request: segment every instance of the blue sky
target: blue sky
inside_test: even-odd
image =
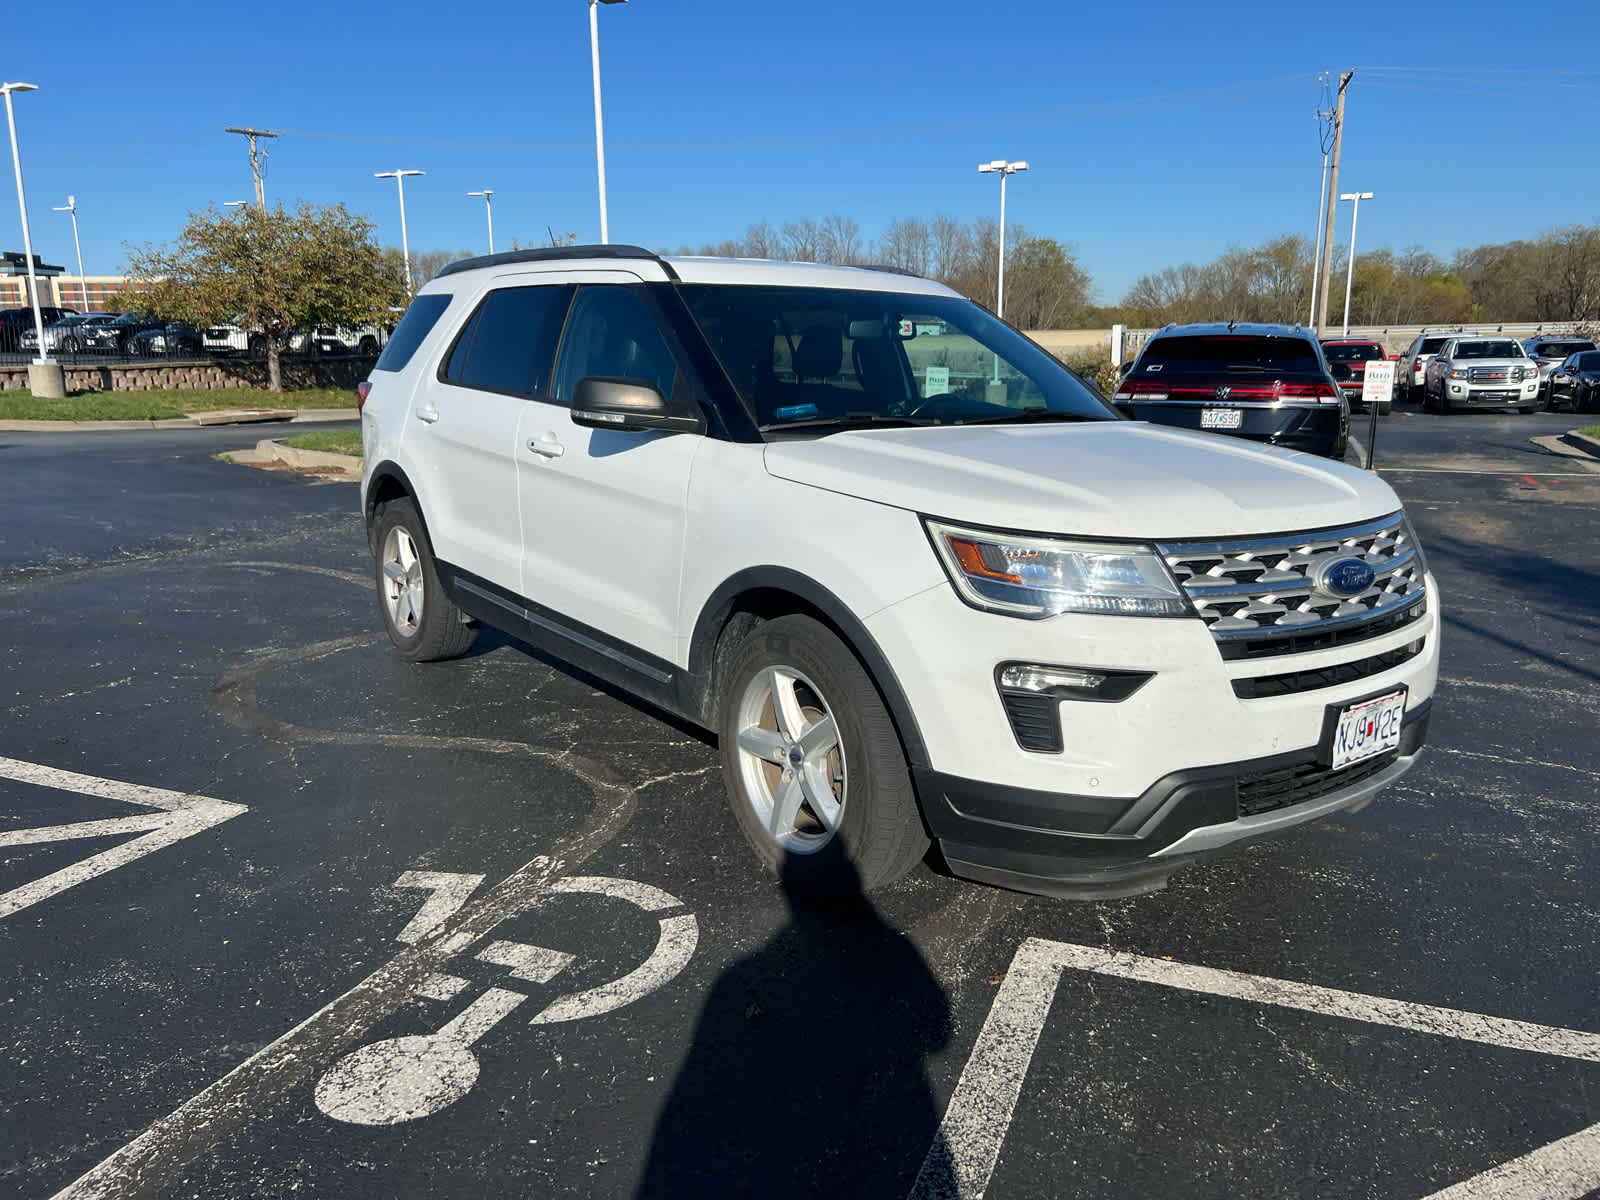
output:
[[[1447,257],[1457,248],[1599,221],[1600,5],[1570,4],[1532,22],[1499,4],[1459,3],[1434,20],[1425,5],[1063,4],[1035,0],[761,3],[726,0],[633,0],[599,8],[611,238],[661,249],[738,237],[749,223],[844,214],[872,238],[892,219],[945,212],[964,221],[998,214],[998,182],[975,169],[990,158],[1027,159],[1031,169],[1007,183],[1008,219],[1072,245],[1102,302],[1115,302],[1140,274],[1293,231],[1314,237],[1321,156],[1313,114],[1323,100],[1318,74],[1352,68],[1340,189],[1374,192],[1361,206],[1358,249],[1419,245]],[[0,76],[40,86],[14,99],[35,251],[73,269],[70,219],[50,209],[76,195],[87,273],[117,272],[127,243],[172,241],[190,210],[252,196],[245,140],[222,129],[245,124],[284,132],[268,145],[267,200],[340,202],[375,219],[384,244],[400,244],[396,186],[373,171],[423,169],[405,188],[411,249],[485,249],[484,205],[466,192],[492,187],[497,248],[543,241],[547,230],[599,240],[587,7],[583,0],[251,6],[145,1],[74,9],[8,4]],[[22,248],[8,162],[0,170],[0,249]],[[1341,204],[1336,238],[1348,237],[1350,205]]]

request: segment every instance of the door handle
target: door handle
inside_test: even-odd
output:
[[[437,421],[440,416],[439,411],[430,403],[423,406],[417,409],[415,414],[418,420],[430,424]]]
[[[530,439],[528,446],[533,452],[547,458],[558,458],[564,455],[565,447],[551,435],[546,435],[543,439]]]

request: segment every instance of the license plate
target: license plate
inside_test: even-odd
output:
[[[1204,408],[1201,413],[1200,428],[1205,429],[1237,429],[1241,426],[1242,410],[1235,408]]]
[[[1378,755],[1399,746],[1406,698],[1405,690],[1401,690],[1381,697],[1351,705],[1339,713],[1333,733],[1331,766],[1335,771]]]

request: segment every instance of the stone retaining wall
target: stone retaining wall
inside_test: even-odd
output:
[[[267,387],[268,373],[266,361],[227,359],[164,360],[150,363],[88,364],[63,364],[67,392],[79,391],[259,389]],[[280,360],[283,388],[353,387],[368,376],[376,360],[371,354],[307,357],[286,357]],[[27,389],[29,369],[24,365],[0,366],[0,391]]]

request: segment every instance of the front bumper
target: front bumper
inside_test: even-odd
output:
[[[1179,771],[1164,776],[1134,800],[1043,792],[994,785],[923,769],[913,769],[925,817],[951,870],[957,875],[1025,892],[1084,899],[1113,898],[1158,890],[1178,868],[1336,812],[1362,808],[1378,791],[1398,780],[1414,765],[1425,741],[1431,700],[1406,711],[1399,748],[1344,770],[1332,771],[1320,762],[1317,747],[1252,760]]]
[[[1505,409],[1532,405],[1538,401],[1540,386],[1538,378],[1501,384],[1480,384],[1448,379],[1443,381],[1446,400],[1453,407],[1464,407]]]

